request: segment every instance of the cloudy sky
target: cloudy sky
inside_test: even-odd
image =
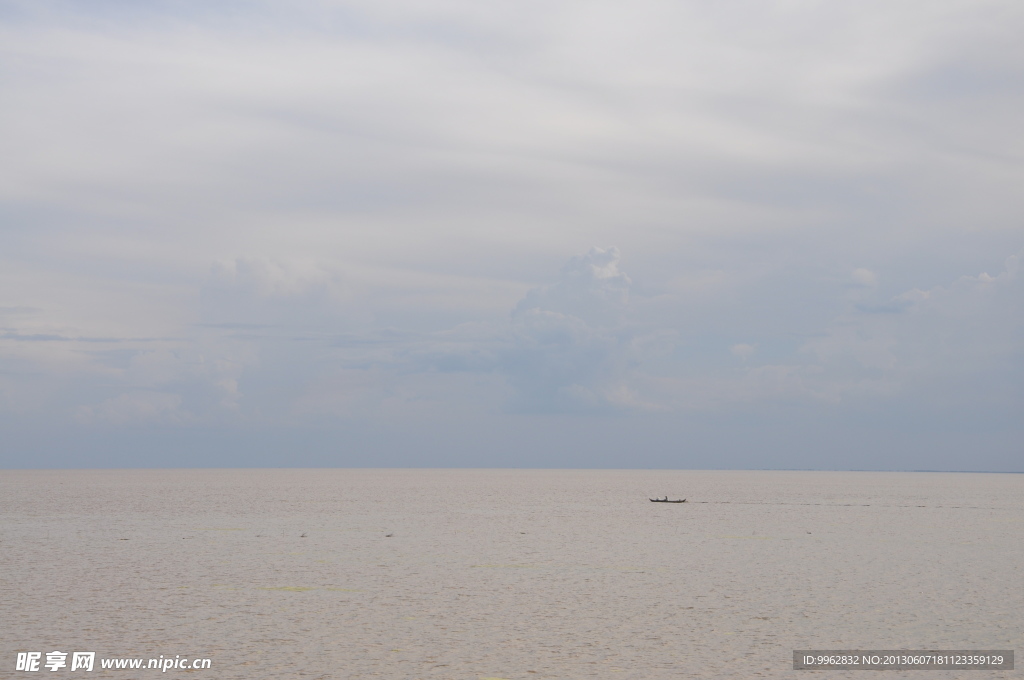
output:
[[[96,1],[0,0],[0,465],[8,467],[238,466],[590,467],[1024,470],[1024,5],[1018,0],[633,0],[430,0]]]

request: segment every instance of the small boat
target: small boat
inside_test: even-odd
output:
[[[673,500],[669,500],[667,496],[663,499],[659,498],[656,499],[654,498],[648,499],[652,502],[667,503],[685,503],[687,499]]]

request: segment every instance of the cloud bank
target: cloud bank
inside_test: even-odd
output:
[[[0,465],[477,465],[1019,469],[1021,357],[1024,148],[1021,144],[1024,9],[1009,0],[930,2],[554,2],[266,2],[237,4],[18,2],[0,11],[0,427]]]

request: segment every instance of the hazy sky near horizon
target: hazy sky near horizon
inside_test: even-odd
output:
[[[0,467],[343,466],[598,467],[1024,470],[1024,4],[1013,0],[532,1],[96,1],[0,0]]]

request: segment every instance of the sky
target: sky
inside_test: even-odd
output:
[[[633,0],[463,0],[115,1],[0,0],[0,467],[440,467],[838,469],[1024,471],[1024,5],[1017,0]]]

